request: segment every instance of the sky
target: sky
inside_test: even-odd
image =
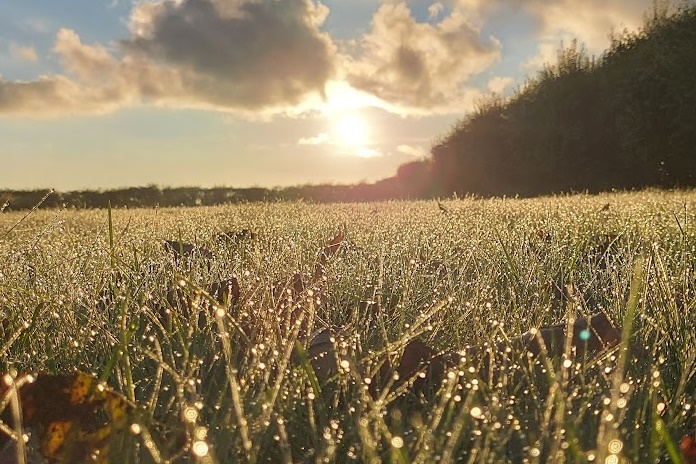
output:
[[[637,30],[653,0],[156,0],[2,0],[0,7],[0,189],[54,188],[59,190],[106,189],[155,184],[161,186],[237,187],[370,182],[394,175],[399,165],[429,156],[431,146],[484,97],[493,92],[507,96],[555,56],[561,43],[576,39],[596,55],[608,46],[610,31]]]

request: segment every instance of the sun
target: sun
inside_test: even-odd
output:
[[[336,141],[343,146],[357,148],[366,146],[369,141],[369,131],[365,119],[356,113],[337,115],[333,125],[333,131]]]

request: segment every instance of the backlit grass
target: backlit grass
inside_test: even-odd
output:
[[[669,462],[669,448],[696,429],[696,300],[694,293],[696,258],[696,194],[689,192],[639,193],[531,199],[446,200],[443,211],[434,201],[323,205],[297,203],[255,204],[208,208],[112,210],[111,231],[107,211],[36,211],[20,222],[25,213],[0,213],[0,313],[7,323],[0,330],[1,371],[86,371],[104,379],[138,407],[130,420],[137,425],[124,445],[113,451],[113,462],[392,462]],[[632,320],[623,342],[631,347],[564,364],[561,359],[538,359],[536,365],[520,364],[480,378],[465,366],[454,370],[434,395],[414,392],[397,382],[372,392],[365,381],[387,355],[396,361],[407,340],[418,337],[439,350],[494,341],[575,315],[584,316],[602,309],[617,326]],[[328,383],[318,382],[308,364],[297,362],[291,353],[302,333],[295,323],[284,329],[272,288],[284,285],[298,271],[309,281],[323,246],[341,229],[347,234],[340,253],[326,266],[324,280],[302,307],[315,330],[332,324],[344,328],[336,347],[349,367]],[[207,296],[199,293],[206,283],[238,277],[242,294],[237,306],[214,312]],[[174,260],[161,244],[163,239],[182,240],[211,249],[215,259]],[[166,293],[177,285],[193,296],[192,308],[184,312],[167,304]],[[230,241],[216,237],[220,232],[246,229],[256,234]],[[558,290],[570,283],[577,289],[575,298],[561,299]],[[208,317],[200,320],[196,307],[204,308]]]

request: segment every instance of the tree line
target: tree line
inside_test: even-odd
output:
[[[396,178],[390,178],[371,184],[364,183],[352,185],[334,185],[330,184],[297,186],[280,188],[264,188],[260,187],[244,188],[219,187],[213,188],[187,187],[161,187],[153,185],[141,187],[107,190],[89,190],[62,192],[45,189],[27,190],[0,190],[0,211],[24,210],[36,207],[45,208],[106,208],[110,206],[119,208],[201,206],[264,201],[294,201],[301,200],[315,202],[382,201],[380,200],[413,198],[406,185]]]
[[[481,101],[476,110],[462,118],[432,147],[432,159],[412,163],[408,170],[413,177],[430,179],[428,193],[440,195],[456,192],[484,195],[533,195],[579,191],[595,192],[617,189],[692,187],[696,185],[696,30],[696,6],[690,1],[673,10],[665,3],[657,3],[645,17],[643,27],[638,31],[611,34],[611,47],[599,57],[592,57],[575,41],[560,48],[556,63],[547,65],[509,98],[492,95]]]

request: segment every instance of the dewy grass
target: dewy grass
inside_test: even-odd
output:
[[[696,193],[650,191],[589,196],[478,200],[473,198],[444,201],[445,215],[434,201],[323,205],[284,203],[153,210],[35,211],[30,214],[0,213],[0,363],[2,371],[64,372],[76,369],[96,374],[135,405],[132,433],[114,453],[111,462],[340,462],[469,462],[474,463],[583,462],[609,458],[631,462],[677,462],[679,438],[696,430],[696,333],[694,283],[696,244]],[[576,358],[567,342],[560,357],[511,353],[507,364],[493,356],[485,376],[467,363],[448,369],[442,384],[423,391],[409,386],[419,379],[375,379],[387,359],[395,369],[408,342],[418,338],[438,352],[514,338],[532,328],[584,317],[602,310],[624,332],[619,349]],[[296,273],[310,283],[325,245],[345,227],[345,238],[338,253],[328,261],[314,292],[301,302],[309,332],[333,326],[334,356],[343,363],[329,380],[318,376],[308,358],[304,328],[279,309]],[[241,295],[234,305],[222,304],[205,291],[208,284],[237,277]],[[210,250],[215,258],[176,259],[162,245],[163,240],[186,242]],[[174,288],[186,295],[185,304],[170,302]],[[224,238],[219,233],[245,229],[255,233]]]

